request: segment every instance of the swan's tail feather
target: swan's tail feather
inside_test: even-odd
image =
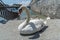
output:
[[[51,19],[49,16],[48,16],[44,22],[44,24],[47,24],[47,21]]]

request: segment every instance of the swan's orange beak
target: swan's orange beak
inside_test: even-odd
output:
[[[22,11],[22,7],[20,10],[19,8],[18,15],[21,15]]]

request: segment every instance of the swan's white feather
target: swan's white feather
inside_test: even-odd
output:
[[[25,28],[22,29],[21,28],[22,28],[25,22],[22,23],[22,24],[19,25],[18,29],[20,30],[20,33],[22,33],[22,34],[30,34],[38,31],[41,30],[44,26],[42,26],[44,24],[43,21],[39,19],[34,19],[29,21],[29,24],[25,26]],[[21,29],[21,30],[20,29]]]
[[[22,29],[22,28],[26,22],[25,20],[22,24],[20,24],[18,28],[21,34],[31,34],[36,32],[42,29],[44,26],[41,25],[45,25],[46,27],[47,21],[48,20],[51,18],[47,17],[45,22],[43,19],[36,19],[38,18],[34,19],[31,19],[28,24],[29,25],[24,26],[26,27]]]

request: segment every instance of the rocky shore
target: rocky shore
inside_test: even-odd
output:
[[[59,32],[60,28],[60,19],[52,19],[47,21],[49,22],[47,23],[48,27],[47,27],[40,32],[38,32],[34,34],[29,36],[28,34],[28,36],[24,36],[20,35],[18,29],[17,28],[23,20],[11,20],[6,23],[7,24],[1,24],[0,22],[0,40],[60,40],[60,30]],[[44,31],[43,32],[43,30],[44,30]]]

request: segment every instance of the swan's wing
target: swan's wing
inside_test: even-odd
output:
[[[29,24],[25,26],[27,27],[23,28],[23,30],[28,30],[32,31],[35,30],[43,28],[42,27],[42,25],[44,25],[43,21],[38,20],[34,19],[36,20],[30,20]]]
[[[29,34],[34,33],[41,30],[43,27],[42,26],[43,22],[39,20],[30,20],[29,24],[24,27],[20,32],[24,34]]]
[[[36,25],[40,25],[44,24],[43,20],[37,19],[33,19],[35,20],[30,20],[29,24],[30,23],[34,23]]]
[[[39,24],[40,22],[41,21],[37,20],[33,19],[35,20],[30,20],[29,24],[25,26],[27,27],[23,28],[23,29],[28,30],[32,29],[30,30],[36,30],[36,26],[41,25]]]
[[[36,32],[36,29],[33,25],[29,24],[24,28],[22,29],[21,33],[26,34],[30,34]]]
[[[35,20],[31,20],[30,22],[32,26],[32,22],[35,26],[36,30],[41,30],[44,26],[43,27],[44,23],[43,21],[38,19],[33,19]]]
[[[28,24],[25,28],[22,29],[25,30],[33,31],[33,30],[32,26]]]

